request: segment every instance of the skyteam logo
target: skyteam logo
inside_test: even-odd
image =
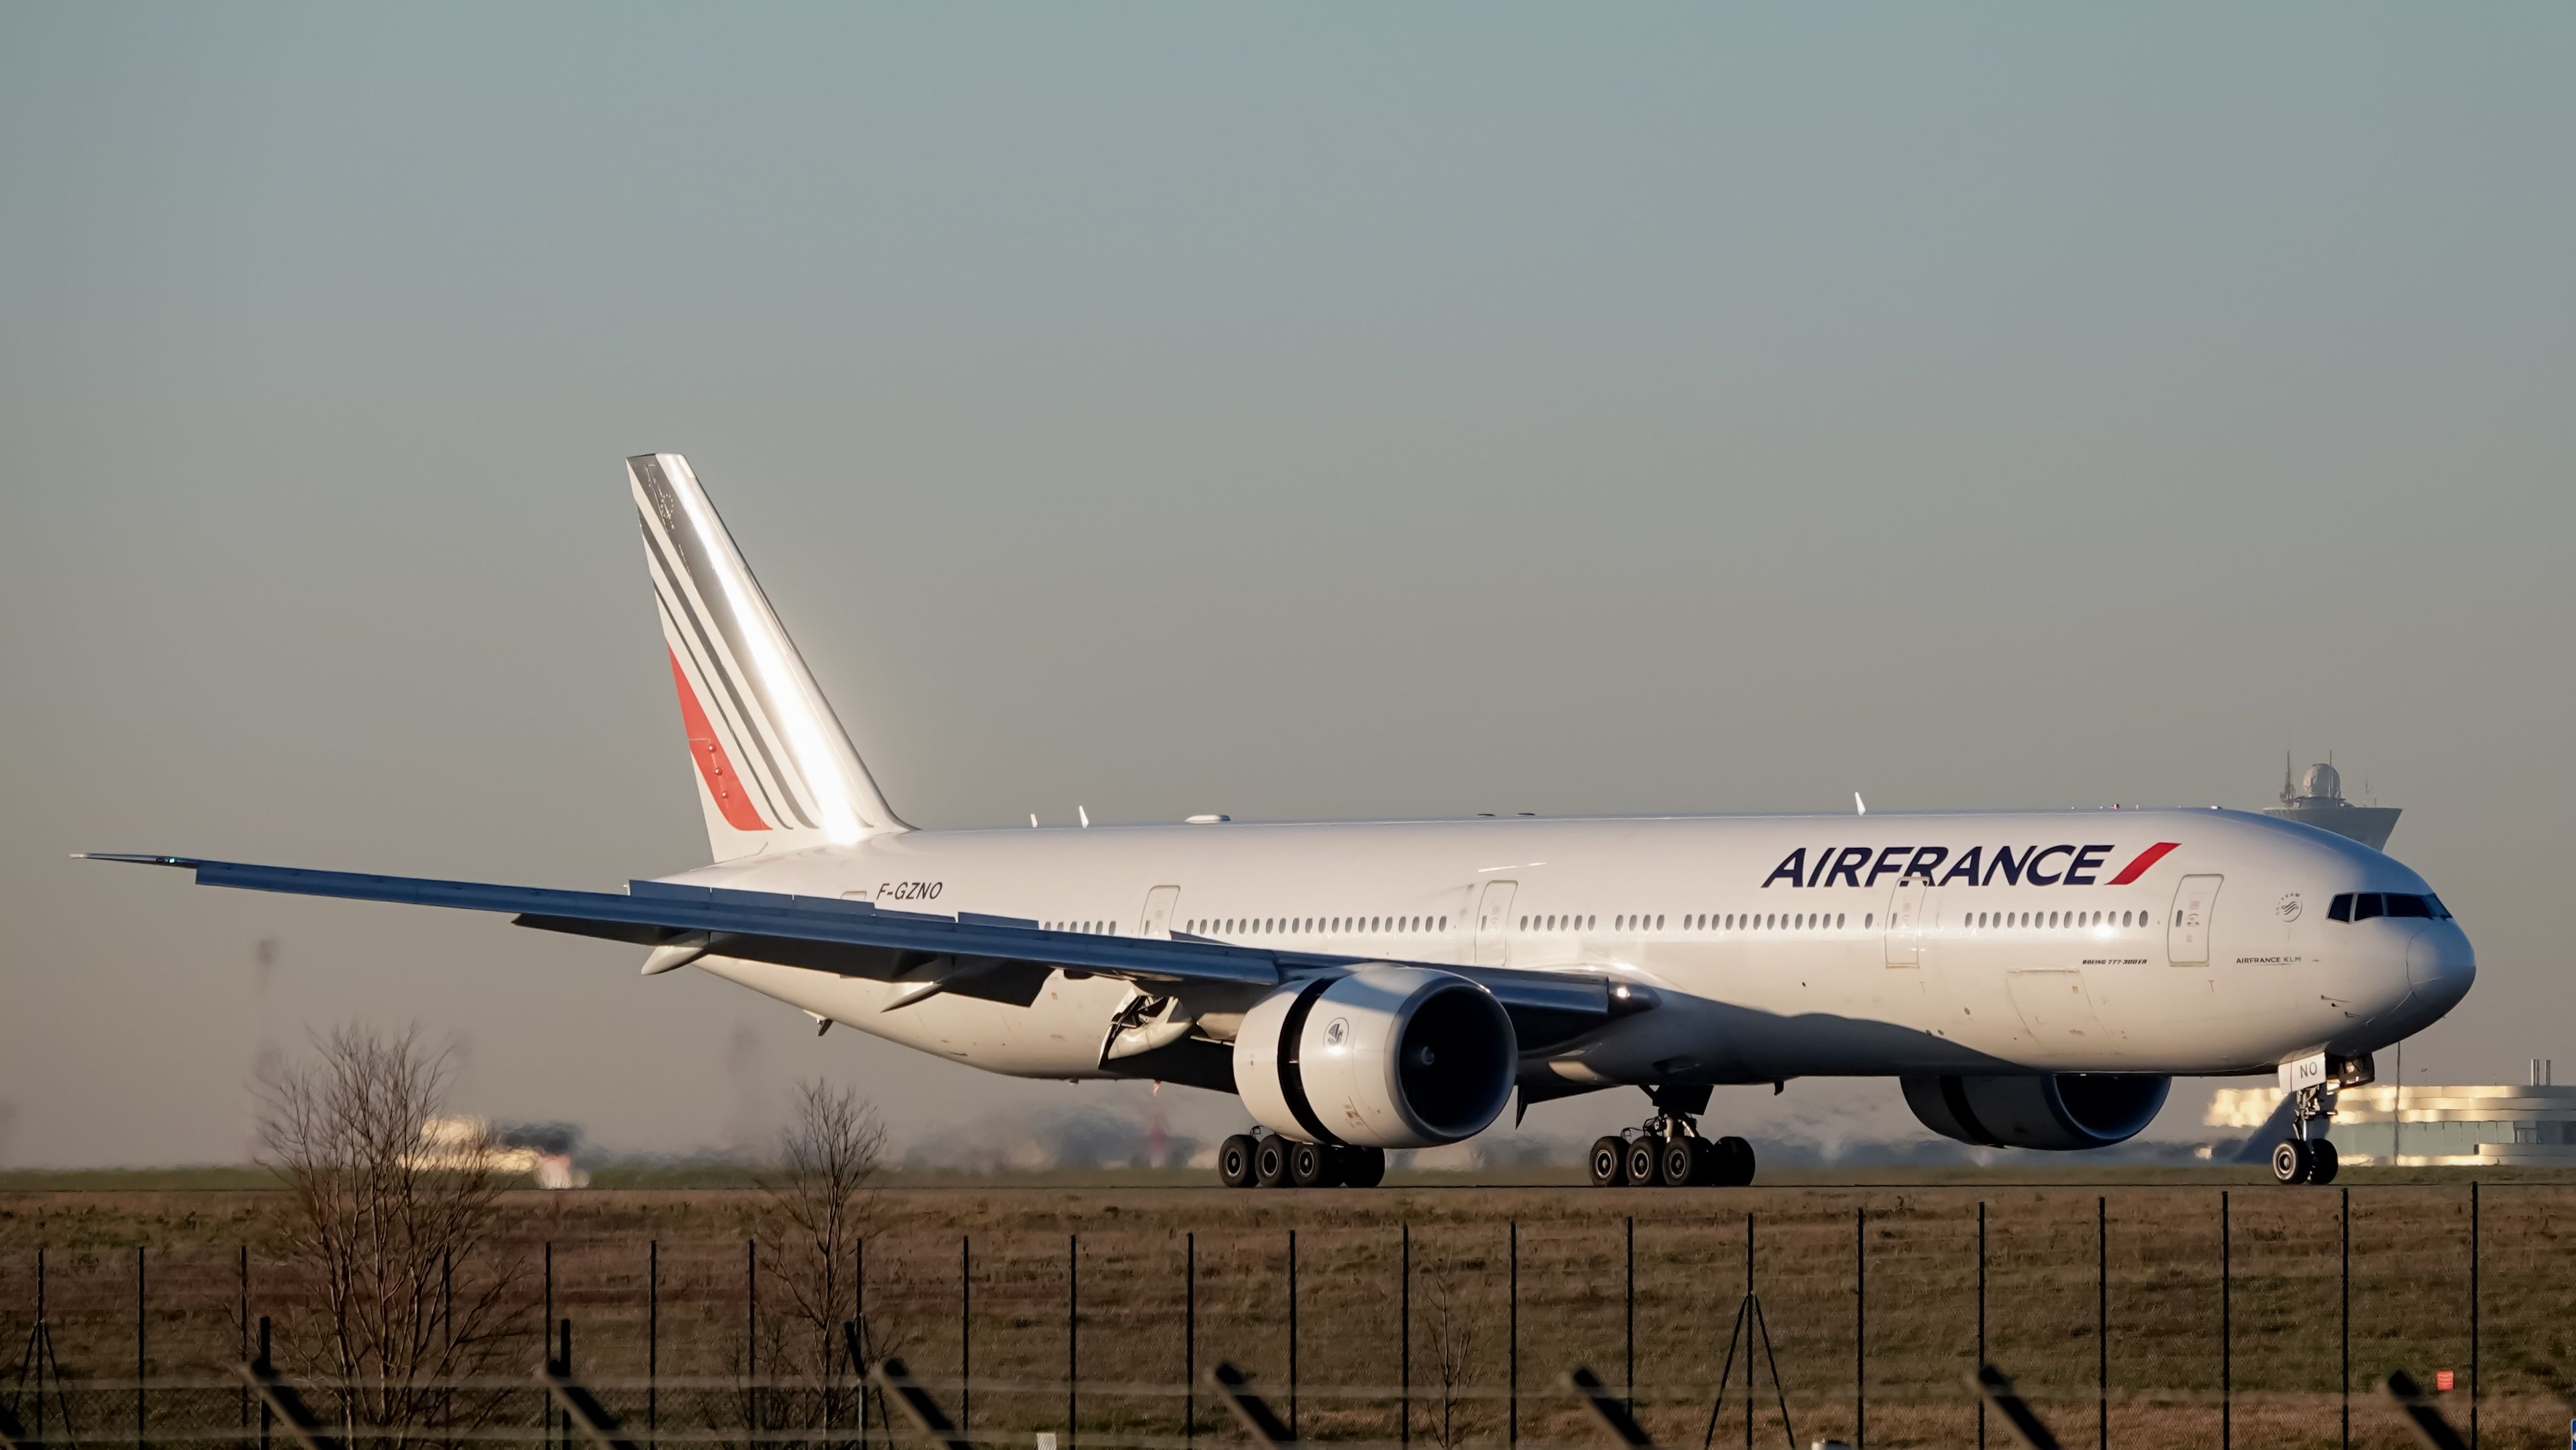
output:
[[[1876,887],[1883,878],[1920,879],[1930,884],[2080,886],[2132,884],[2180,843],[2159,842],[2141,851],[2105,883],[2099,877],[2118,847],[2113,844],[1971,847],[1957,854],[1948,846],[1822,847],[1812,853],[1802,846],[1785,858],[1761,885],[1766,889],[1782,881],[1795,888],[1834,886]]]

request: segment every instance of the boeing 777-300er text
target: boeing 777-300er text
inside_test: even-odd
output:
[[[506,913],[525,926],[634,943],[648,975],[691,967],[917,1050],[1016,1077],[1153,1079],[1236,1093],[1260,1131],[1226,1139],[1218,1158],[1229,1185],[1373,1185],[1389,1150],[1447,1144],[1481,1133],[1508,1108],[1625,1084],[1648,1092],[1652,1119],[1593,1146],[1595,1184],[1746,1184],[1755,1168],[1743,1138],[1701,1136],[1712,1087],[1824,1075],[1893,1077],[1925,1126],[1968,1144],[2071,1151],[2121,1143],[2149,1125],[2177,1075],[2278,1074],[2296,1109],[2273,1166],[2285,1183],[2330,1180],[2337,1160],[2323,1132],[2338,1089],[2371,1080],[2371,1053],[2429,1025],[2465,996],[2476,972],[2469,940],[2418,874],[2356,841],[2259,815],[2212,809],[1249,824],[1207,815],[1182,824],[952,831],[909,827],[881,795],[683,457],[664,452],[627,463],[713,865],[605,893],[316,871],[146,854],[106,858],[191,868],[201,884]]]

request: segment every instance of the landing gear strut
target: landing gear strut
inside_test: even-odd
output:
[[[1595,1141],[1588,1158],[1588,1179],[1593,1186],[1743,1186],[1753,1181],[1756,1155],[1744,1138],[1729,1136],[1710,1140],[1700,1135],[1696,1119],[1710,1100],[1707,1086],[1649,1089],[1659,1111],[1641,1127]]]
[[[1387,1166],[1383,1149],[1305,1143],[1266,1133],[1230,1135],[1218,1148],[1217,1165],[1221,1181],[1229,1188],[1328,1187],[1373,1187],[1382,1181]]]
[[[2324,1084],[2298,1089],[2294,1102],[2290,1136],[2277,1143],[2270,1159],[2276,1181],[2285,1185],[2311,1184],[2321,1186],[2333,1182],[2339,1168],[2339,1154],[2325,1135],[2326,1125],[2334,1114],[2336,1094],[2342,1083],[2331,1079]]]

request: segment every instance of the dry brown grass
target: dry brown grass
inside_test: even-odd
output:
[[[1088,1444],[1179,1432],[1187,1253],[1196,1245],[1198,1368],[1229,1358],[1253,1373],[1283,1411],[1289,1398],[1288,1241],[1297,1236],[1297,1417],[1309,1438],[1396,1440],[1401,1234],[1413,1235],[1415,1439],[1429,1444],[1433,1347],[1422,1271],[1444,1262],[1475,1328],[1456,1413],[1463,1443],[1500,1443],[1508,1411],[1509,1233],[1519,1225],[1520,1433],[1530,1443],[1599,1443],[1555,1381],[1578,1362],[1616,1383],[1627,1373],[1627,1235],[1634,1220],[1636,1369],[1640,1415],[1665,1445],[1698,1445],[1744,1279],[1746,1213],[1756,1217],[1757,1279],[1800,1442],[1854,1431],[1856,1210],[1867,1212],[1869,1444],[1974,1445],[1976,1415],[1961,1378],[1975,1363],[1977,1209],[1988,1207],[1988,1354],[2018,1379],[2070,1444],[2092,1444],[2096,1404],[2096,1207],[2107,1194],[2111,1440],[2136,1447],[2217,1445],[2220,1413],[2219,1189],[2206,1185],[2043,1188],[1932,1184],[1875,1190],[1819,1186],[1703,1191],[1500,1188],[1298,1193],[1173,1189],[886,1190],[867,1251],[868,1310],[953,1407],[961,1352],[959,1238],[973,1242],[973,1425],[1011,1442],[1065,1423],[1067,1237],[1080,1238],[1082,1422]],[[733,1376],[745,1333],[744,1194],[700,1191],[513,1195],[508,1248],[524,1266],[531,1336],[550,1243],[556,1313],[575,1320],[577,1368],[630,1413],[642,1409],[649,1243],[660,1242],[660,1373],[713,1385],[660,1393],[663,1427],[735,1428],[743,1410]],[[279,1292],[258,1248],[275,1231],[276,1200],[247,1193],[64,1193],[0,1197],[0,1326],[22,1344],[32,1313],[33,1248],[50,1244],[50,1309],[64,1366],[77,1376],[131,1376],[134,1245],[150,1246],[155,1378],[208,1377],[235,1354],[239,1245],[251,1245],[251,1314]],[[2252,1447],[2338,1445],[2341,1330],[2339,1194],[2241,1185],[2233,1189],[2235,1443]],[[2366,1388],[2389,1370],[2468,1369],[2467,1188],[2445,1185],[2366,1187],[2352,1193],[2351,1347],[2354,1444],[2396,1447],[2412,1442]],[[2547,1387],[2554,1367],[2576,1368],[2576,1192],[2492,1186],[2483,1193],[2484,1444],[2559,1447],[2570,1413]],[[229,1426],[236,1406],[230,1390],[156,1400],[155,1423]],[[1766,1367],[1757,1395],[1758,1443],[1782,1443]],[[1203,1391],[1196,1397],[1201,1439],[1236,1440]],[[131,1423],[130,1390],[121,1409],[94,1413],[111,1430]],[[1742,1422],[1732,1400],[1721,1435],[1741,1444]]]

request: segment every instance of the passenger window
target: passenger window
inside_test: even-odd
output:
[[[1874,913],[1865,913],[1864,920],[1864,929],[1870,929],[1874,923]]]

